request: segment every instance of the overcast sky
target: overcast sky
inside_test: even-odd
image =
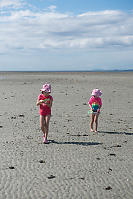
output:
[[[66,0],[0,0],[0,70],[15,70],[20,71],[24,70],[33,71],[44,70],[42,71],[59,70],[94,70],[133,69],[133,0]]]

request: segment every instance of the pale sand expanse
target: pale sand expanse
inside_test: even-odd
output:
[[[133,199],[133,72],[99,73],[87,72],[89,73],[0,73],[0,199]],[[42,133],[40,130],[38,108],[36,104],[37,97],[40,93],[40,89],[45,82],[52,83],[52,95],[54,99],[50,124],[49,136],[50,144],[46,145],[42,143]],[[88,101],[91,96],[91,92],[93,88],[100,88],[103,93],[102,98],[103,106],[99,120],[99,132],[97,136],[89,130],[90,115],[88,115]]]

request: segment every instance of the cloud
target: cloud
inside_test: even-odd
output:
[[[115,10],[108,10],[97,12],[91,12],[83,13],[79,15],[74,15],[66,13],[62,13],[56,12],[56,6],[52,5],[47,9],[37,10],[39,9],[33,10],[25,5],[24,1],[16,0],[13,1],[9,0],[2,0],[0,4],[1,15],[0,20],[0,53],[5,52],[10,52],[14,50],[26,52],[33,50],[38,50],[58,48],[75,49],[79,48],[83,49],[116,48],[128,48],[133,47],[133,13],[128,13],[120,11]]]
[[[48,7],[51,12],[54,12],[56,8],[56,6],[54,5],[50,5],[52,6]]]
[[[22,0],[21,1],[19,0],[1,0],[0,5],[0,9],[4,9],[13,8],[19,8],[23,6],[24,4]]]

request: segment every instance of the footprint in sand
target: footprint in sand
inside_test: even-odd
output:
[[[113,187],[109,186],[104,189],[106,190],[111,190],[112,188]]]
[[[116,154],[112,153],[108,154],[111,156],[116,156]]]
[[[11,166],[10,165],[9,169],[15,169],[15,167]]]
[[[42,163],[45,163],[45,160],[41,160],[38,162]]]
[[[12,116],[11,119],[16,119],[16,116]]]
[[[55,178],[55,176],[54,175],[50,175],[50,176],[46,178],[51,179]]]
[[[19,117],[24,117],[24,115],[23,114],[19,114]]]

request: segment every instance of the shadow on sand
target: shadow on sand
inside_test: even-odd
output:
[[[108,131],[110,132],[106,131],[99,131],[99,133],[110,134],[116,134],[121,135],[122,134],[129,135],[133,135],[133,133],[122,132],[118,132],[114,131],[115,132]]]
[[[70,142],[72,141],[68,142],[59,142],[52,140],[48,140],[51,142],[49,143],[62,144],[67,144],[74,145],[72,144],[78,145],[87,146],[98,145],[102,145],[102,143],[96,142],[72,142],[74,141]]]
[[[69,134],[69,136],[82,137],[88,136],[88,134]]]

